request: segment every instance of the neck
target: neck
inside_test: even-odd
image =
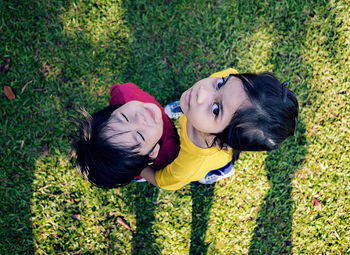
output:
[[[188,120],[187,122],[187,134],[192,143],[201,148],[207,148],[211,147],[214,137],[213,135],[206,133],[204,133],[200,131],[193,127],[191,123]]]

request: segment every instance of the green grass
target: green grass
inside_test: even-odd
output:
[[[4,85],[11,86],[17,97],[11,101],[2,93],[0,97],[0,254],[264,254],[350,254],[350,171],[349,84],[350,62],[350,9],[347,1],[271,1],[240,0],[236,1],[188,1],[184,0],[156,1],[57,0],[7,1],[0,1],[0,61],[8,57],[12,60],[6,74],[0,73],[1,90]],[[244,153],[236,166],[236,176],[209,186],[191,184],[175,192],[160,190],[144,183],[134,184],[118,189],[106,191],[94,187],[79,177],[68,157],[72,137],[77,129],[71,119],[78,116],[75,110],[84,107],[91,113],[108,105],[109,86],[118,82],[134,82],[155,97],[162,104],[178,99],[183,91],[198,80],[227,67],[234,67],[241,72],[273,71],[280,80],[288,80],[291,88],[298,96],[301,105],[299,125],[296,136],[289,139],[276,151],[269,153]],[[116,222],[119,215],[124,217],[136,231],[131,233]],[[317,210],[311,200],[316,198],[321,204],[321,210]]]

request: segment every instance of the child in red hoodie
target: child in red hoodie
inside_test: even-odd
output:
[[[176,128],[171,120],[166,115],[162,106],[150,95],[131,82],[124,84],[116,84],[111,87],[110,92],[111,97],[109,106],[93,114],[92,117],[87,117],[80,127],[80,133],[73,146],[76,153],[77,168],[81,175],[94,184],[103,188],[112,188],[127,184],[140,174],[140,173],[146,166],[150,166],[155,170],[163,168],[170,163],[177,157],[179,150],[179,137]]]

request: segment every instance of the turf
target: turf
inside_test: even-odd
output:
[[[1,89],[6,85],[11,87],[16,97],[13,101],[0,93],[0,254],[277,254],[350,254],[350,173],[349,84],[350,30],[349,6],[346,0],[314,1],[299,0],[263,1],[242,0],[232,1],[176,0],[158,1],[21,0],[16,1],[2,0],[0,4],[0,65],[10,58],[9,69],[3,67],[0,75]],[[179,99],[182,92],[198,80],[227,67],[234,67],[240,72],[272,71],[281,80],[288,80],[290,89],[296,93],[300,103],[300,115],[297,133],[274,152],[244,153],[237,164],[234,177],[209,186],[190,184],[175,192],[160,190],[145,183],[135,183],[126,187],[107,191],[94,187],[80,178],[68,156],[71,142],[77,128],[71,120],[79,116],[76,111],[81,106],[92,112],[107,106],[109,87],[114,83],[133,82],[154,96],[162,104]],[[117,223],[117,216],[123,216],[136,231],[132,232]]]

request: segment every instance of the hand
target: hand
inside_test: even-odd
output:
[[[150,167],[145,167],[147,168],[144,168],[140,174],[140,176],[147,180],[150,183],[157,187],[159,187],[156,181],[155,176],[155,171],[154,169]]]

